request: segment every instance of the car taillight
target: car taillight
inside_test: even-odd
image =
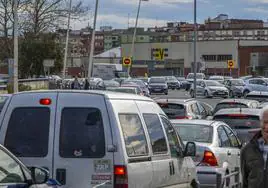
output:
[[[128,188],[128,183],[127,170],[126,166],[119,165],[115,165],[114,168],[114,188]]]
[[[208,164],[210,166],[218,166],[217,160],[213,152],[209,151],[204,151],[204,156],[202,161],[200,162],[203,163]]]

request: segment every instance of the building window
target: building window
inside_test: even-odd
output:
[[[218,56],[215,55],[204,55],[202,56],[204,60],[209,62],[210,61],[216,61],[216,57]]]
[[[217,61],[225,61],[232,60],[232,55],[217,55]]]
[[[233,33],[235,37],[239,37],[240,35],[240,31],[234,31]]]

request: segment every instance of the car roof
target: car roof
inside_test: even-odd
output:
[[[86,94],[90,94],[101,95],[106,98],[108,99],[112,99],[117,100],[115,99],[122,100],[139,100],[151,102],[155,102],[153,100],[147,97],[142,96],[133,94],[121,93],[120,94],[115,92],[109,91],[91,90],[40,90],[36,91],[32,91],[20,92],[12,95],[15,96],[27,94],[38,94],[36,95],[43,93],[61,93]]]
[[[243,99],[223,99],[225,100],[221,100],[217,105],[223,103],[240,103],[247,104],[253,102],[259,102],[255,100]]]
[[[154,100],[158,103],[171,103],[180,104],[184,104],[188,102],[195,101],[195,99],[179,99],[165,98],[161,98],[159,100],[159,98]]]
[[[232,108],[228,109],[222,109],[215,113],[214,116],[219,115],[235,114],[239,114],[254,115],[260,116],[261,112],[261,109],[251,108]]]
[[[171,120],[170,119],[171,123],[176,124],[176,123],[181,124],[197,124],[209,126],[213,126],[212,127],[217,125],[221,122],[217,121],[209,120],[191,120],[184,119],[180,120]]]

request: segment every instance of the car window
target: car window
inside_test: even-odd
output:
[[[219,121],[225,122],[228,125],[233,129],[253,129],[260,128],[260,121],[259,116],[252,115],[240,114],[242,115],[237,114],[234,115],[230,114],[232,115],[225,114],[227,115],[217,115],[212,119]]]
[[[256,84],[261,85],[265,84],[265,81],[260,79],[258,79],[257,81],[256,79]]]
[[[172,125],[166,118],[162,117],[161,116],[162,122],[166,131],[167,137],[168,137],[169,145],[172,158],[173,157],[177,157],[178,155],[177,156],[178,149],[181,149],[182,152],[183,145],[182,142],[180,142],[175,130]]]
[[[19,163],[13,159],[10,155],[7,154],[4,150],[0,149],[0,186],[2,188],[1,184],[23,183],[25,183],[25,179],[21,168]],[[2,187],[9,187],[10,186],[5,185],[5,186]]]
[[[11,115],[9,122],[4,145],[13,153],[18,157],[45,157],[48,152],[49,133],[50,115],[50,108],[41,107],[43,108],[37,107],[29,107],[25,108],[18,108],[14,109]]]
[[[224,128],[230,140],[232,148],[233,147],[239,147],[239,145],[240,145],[238,140],[233,131],[229,128],[225,126],[224,127]]]
[[[218,126],[217,132],[218,130],[218,134],[220,141],[220,147],[231,147],[231,144],[229,139],[223,127],[224,126],[220,126],[219,128]]]
[[[167,145],[165,137],[161,123],[159,118],[157,114],[143,114],[144,120],[147,127],[151,142],[152,148],[154,154],[161,154],[166,153],[168,152]]]
[[[194,114],[199,115],[200,114],[196,103],[192,103],[190,106],[191,110]]]
[[[249,108],[246,104],[234,102],[221,102],[223,103],[218,103],[215,108],[214,110],[214,114],[215,113],[222,109],[226,109],[237,108]]]
[[[257,84],[257,80],[249,80],[249,84]]]
[[[148,147],[143,127],[140,119],[138,114],[119,114],[119,118],[124,138],[126,150],[129,157],[145,156],[148,155]]]
[[[185,117],[186,109],[185,111],[185,106],[182,104],[166,103],[158,103],[161,108],[169,118],[170,119],[174,119],[178,118]]]
[[[64,108],[62,111],[61,123],[60,134],[60,143],[59,150],[60,156],[64,158],[102,158],[105,154],[105,140],[103,124],[102,117],[100,110],[96,108]]]
[[[199,111],[202,116],[206,116],[207,114],[206,110],[201,104],[197,102],[197,105],[199,109]]]

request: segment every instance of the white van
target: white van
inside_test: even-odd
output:
[[[57,179],[65,188],[82,188],[97,187],[122,188],[187,187],[197,187],[196,172],[195,166],[190,156],[195,156],[195,143],[188,143],[185,147],[168,119],[159,106],[149,98],[135,95],[98,91],[64,91],[47,91],[27,92],[15,94],[7,101],[0,116],[0,143],[2,143],[28,166],[38,166],[46,168],[50,171],[51,177]]]

